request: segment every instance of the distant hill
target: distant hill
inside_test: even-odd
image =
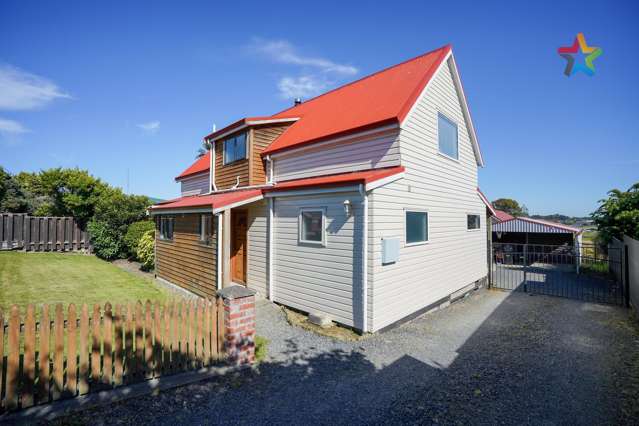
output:
[[[592,223],[592,218],[588,217],[573,217],[560,214],[552,214],[550,215],[531,215],[530,217],[533,219],[537,219],[555,222],[567,225],[571,225],[582,226]]]
[[[156,204],[165,200],[162,199],[153,197],[148,197],[150,201],[154,204]]]

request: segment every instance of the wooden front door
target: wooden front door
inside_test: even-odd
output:
[[[247,234],[247,211],[233,211],[231,218],[232,225],[231,228],[231,277],[232,281],[237,283],[246,284],[246,272]]]

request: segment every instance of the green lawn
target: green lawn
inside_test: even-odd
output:
[[[19,305],[23,313],[29,303],[40,304],[51,304],[62,303],[66,306],[70,303],[75,303],[77,307],[84,303],[91,305],[98,303],[103,306],[107,301],[114,305],[118,303],[152,300],[166,301],[170,296],[168,291],[154,283],[153,280],[132,274],[93,256],[77,254],[0,252],[0,306],[7,316],[8,308],[13,304]]]

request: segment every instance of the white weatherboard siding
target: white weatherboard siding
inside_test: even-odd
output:
[[[477,195],[477,165],[457,93],[449,67],[444,64],[403,124],[399,135],[402,165],[406,167],[405,178],[374,190],[369,194],[370,236],[369,243],[371,274],[369,293],[373,293],[373,331],[378,330],[449,295],[467,285],[487,275],[486,248],[486,221],[485,206]],[[429,211],[429,243],[406,247],[404,231],[404,208],[415,208]],[[439,155],[437,132],[439,110],[458,125],[459,161]],[[381,239],[399,237],[401,242],[399,261],[393,264],[381,265]],[[481,218],[481,230],[467,231],[467,214],[478,214]]]
[[[276,198],[274,202],[274,261],[273,265],[274,293],[274,301],[307,312],[316,311],[328,314],[336,321],[346,325],[361,328],[362,324],[361,292],[362,260],[362,224],[363,219],[362,198],[358,192],[325,194],[320,196],[286,197]],[[326,247],[302,243],[298,242],[299,230],[298,226],[300,208],[326,208]],[[346,199],[350,200],[353,208],[350,217],[345,215],[343,203]]]
[[[397,136],[397,128],[371,134],[337,142],[326,142],[313,145],[300,151],[293,152],[289,154],[279,154],[273,162],[275,181],[280,181],[363,170],[396,166],[400,164],[399,150]]]
[[[181,185],[181,192],[182,196],[188,196],[195,195],[204,194],[209,192],[208,188],[209,182],[209,176],[208,172],[204,173],[185,178],[180,181]]]
[[[257,291],[263,297],[268,297],[268,277],[267,273],[268,269],[268,245],[267,236],[268,223],[267,219],[268,209],[267,201],[263,200],[258,202],[250,204],[248,208],[247,263],[247,286]]]

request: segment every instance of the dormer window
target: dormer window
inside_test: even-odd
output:
[[[246,133],[242,133],[230,138],[229,138],[224,141],[224,147],[223,163],[224,165],[236,162],[242,160],[246,159]]]

